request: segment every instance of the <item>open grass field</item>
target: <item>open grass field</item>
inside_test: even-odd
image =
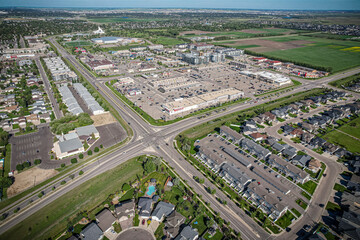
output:
[[[248,38],[260,36],[274,36],[297,32],[294,30],[285,29],[277,28],[256,28],[252,29],[247,29],[239,31],[235,31],[213,32],[190,31],[184,32],[179,34],[184,36],[186,37],[207,36],[218,37],[223,36],[227,36],[235,39]]]
[[[360,117],[357,118],[340,127],[339,130],[340,130],[359,139],[360,139]],[[360,149],[360,146],[359,147]]]
[[[300,184],[299,182],[298,186],[299,186],[305,190],[310,194],[312,195],[314,193],[317,186],[317,182],[316,184],[315,182],[311,180],[303,184]]]
[[[333,131],[324,135],[323,138],[329,142],[342,147],[353,153],[360,152],[360,141],[358,141],[352,138],[347,135],[337,131]]]
[[[72,41],[70,42],[65,42],[66,47],[67,46],[76,47],[89,46],[93,45],[91,42],[87,41]]]
[[[0,236],[1,239],[47,239],[55,236],[66,228],[69,220],[76,216],[77,213],[94,208],[109,195],[121,189],[122,184],[136,178],[136,174],[142,174],[142,164],[134,159],[132,159],[104,173],[77,187],[43,208],[20,223],[16,225]]]
[[[151,39],[152,42],[156,44],[160,44],[168,46],[172,46],[178,44],[184,43],[184,41],[179,39],[167,37],[158,37],[155,39]]]

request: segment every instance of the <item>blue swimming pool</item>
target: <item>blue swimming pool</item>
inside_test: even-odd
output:
[[[150,186],[149,185],[148,189],[149,190],[145,193],[150,196],[155,192],[155,186]]]

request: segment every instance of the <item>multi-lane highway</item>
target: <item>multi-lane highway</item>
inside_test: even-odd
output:
[[[216,114],[214,113],[205,118],[199,119],[192,117],[167,126],[152,126],[114,95],[111,90],[106,87],[103,81],[99,81],[71,55],[62,48],[54,39],[49,39],[63,57],[70,61],[73,66],[99,91],[121,116],[125,121],[129,123],[133,131],[133,136],[127,145],[116,149],[107,155],[99,158],[83,168],[85,174],[77,177],[64,186],[51,193],[46,189],[50,189],[54,185],[48,184],[44,191],[47,194],[40,200],[35,201],[29,205],[23,204],[29,202],[24,200],[16,202],[9,208],[5,211],[11,212],[15,207],[21,206],[22,210],[15,215],[10,217],[0,225],[0,233],[4,232],[43,207],[55,200],[77,186],[98,175],[114,167],[135,156],[146,154],[154,154],[160,156],[192,187],[194,191],[202,195],[203,200],[210,203],[211,208],[220,213],[222,218],[231,223],[231,227],[237,231],[241,232],[243,239],[272,239],[277,238],[281,239],[285,236],[290,239],[296,238],[295,232],[302,227],[304,221],[317,221],[322,211],[315,201],[310,204],[309,209],[312,214],[306,214],[299,223],[294,224],[292,232],[276,236],[269,234],[261,228],[248,216],[219,190],[217,192],[217,196],[228,201],[228,206],[220,204],[213,195],[207,193],[202,185],[193,180],[193,176],[197,176],[201,177],[201,173],[185,160],[173,147],[173,140],[179,133],[194,126],[228,114],[249,108],[267,101],[263,99],[255,103],[244,103],[228,107],[226,111]],[[335,75],[315,81],[300,80],[304,84],[292,91],[281,95],[281,97],[285,96],[289,96],[295,93],[318,87],[331,81],[355,74],[360,72],[360,67],[342,74]],[[212,188],[217,188],[213,184],[206,180],[205,185]],[[337,166],[327,162],[328,169],[338,168]],[[319,191],[321,194],[329,194],[325,191],[317,190],[314,195],[315,199]],[[321,184],[318,189],[322,189]]]

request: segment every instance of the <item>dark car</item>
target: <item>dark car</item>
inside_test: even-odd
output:
[[[146,224],[145,223],[145,219],[142,220],[142,225]]]
[[[292,231],[291,230],[291,228],[287,227],[286,230],[288,232]]]

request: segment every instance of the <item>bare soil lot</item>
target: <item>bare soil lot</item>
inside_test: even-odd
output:
[[[94,122],[95,127],[105,125],[107,124],[114,123],[116,122],[116,119],[112,116],[110,112],[106,112],[106,113],[91,116],[91,118]]]
[[[307,44],[313,43],[312,41],[300,40],[284,42],[278,42],[269,40],[261,39],[256,39],[248,40],[250,39],[245,39],[243,40],[239,40],[234,43],[228,44],[229,46],[233,46],[254,45],[258,45],[262,47],[258,47],[250,48],[248,49],[257,52],[266,52],[280,50],[284,50],[296,48],[303,47]]]
[[[34,167],[29,169],[18,174],[15,174],[15,182],[7,189],[7,193],[8,197],[11,197],[33,186],[38,184],[43,181],[54,176],[58,173],[56,170],[52,169],[43,169],[36,167]]]

